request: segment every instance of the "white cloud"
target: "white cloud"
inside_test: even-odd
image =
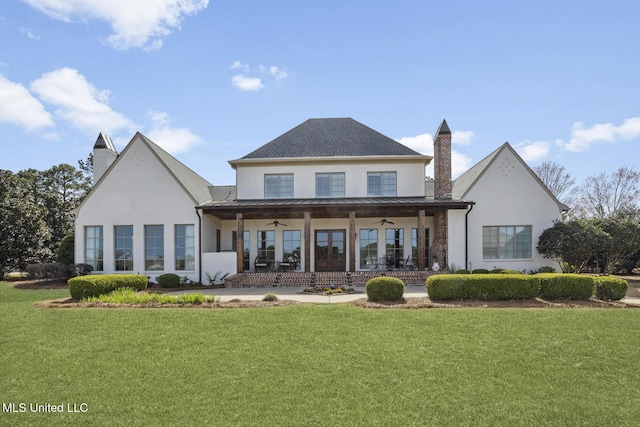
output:
[[[242,62],[238,60],[230,65],[230,69],[242,71],[242,74],[237,74],[231,77],[232,85],[241,90],[246,91],[256,91],[262,89],[264,86],[264,77],[271,77],[278,81],[282,80],[288,77],[289,75],[285,68],[274,66],[267,67],[261,64],[256,67],[252,67],[248,64]]]
[[[233,85],[239,89],[245,91],[256,91],[263,88],[262,78],[256,77],[249,77],[239,74],[241,75],[234,75],[231,80]]]
[[[271,66],[269,69],[270,74],[277,80],[281,80],[287,77],[288,77],[288,72],[275,66]]]
[[[134,123],[124,115],[113,110],[108,104],[108,98],[109,92],[105,90],[98,90],[82,75],[76,70],[68,68],[63,68],[44,74],[38,79],[32,82],[30,88],[43,102],[56,106],[55,115],[63,119],[76,128],[94,133],[102,131],[112,133],[122,129],[131,130],[135,128]]]
[[[0,75],[0,121],[14,124],[21,127],[26,130],[33,131],[55,126],[51,115],[39,101],[22,85],[11,81]]]
[[[580,152],[587,151],[594,144],[602,142],[616,142],[620,140],[626,140],[640,137],[640,117],[633,117],[624,120],[622,124],[618,126],[611,123],[607,123],[597,124],[589,128],[585,128],[584,123],[580,122],[574,123],[571,129],[571,137],[567,143],[561,140],[557,140],[556,144],[571,152]]]
[[[184,17],[195,14],[206,8],[209,0],[148,0],[142,1],[118,0],[22,0],[30,5],[51,17],[65,22],[71,22],[75,20],[86,21],[92,19],[104,21],[110,24],[113,33],[107,37],[107,42],[118,49],[141,48],[148,50],[153,50],[161,48],[163,39],[169,35],[173,29],[179,29]]]
[[[40,36],[39,35],[34,33],[30,30],[27,28],[21,28],[20,30],[21,34],[23,34],[27,36],[29,38],[33,40],[39,40],[40,38]]]
[[[202,142],[201,138],[186,128],[174,128],[169,126],[171,121],[169,116],[166,112],[150,111],[147,115],[152,122],[152,129],[146,134],[150,139],[168,152],[173,155],[187,151],[196,145]]]
[[[515,145],[514,147],[526,163],[527,162],[532,162],[540,160],[546,157],[549,153],[550,145],[548,142],[540,141],[533,141],[526,140]]]
[[[455,144],[467,146],[471,145],[472,140],[475,135],[474,131],[452,131],[452,144]]]
[[[426,133],[411,137],[403,137],[397,140],[397,141],[419,153],[425,155],[433,156],[434,151],[433,146],[433,135]],[[472,164],[472,159],[467,155],[453,149],[451,153],[452,174],[452,178],[455,178],[469,169]],[[465,145],[469,145],[471,137],[475,134],[471,131],[457,131],[452,133],[452,143],[455,134],[459,134],[458,138],[462,141],[457,144]],[[434,165],[433,161],[426,167],[426,176],[434,177]]]

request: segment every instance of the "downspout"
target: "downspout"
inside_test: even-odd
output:
[[[199,220],[199,232],[198,249],[199,247],[198,256],[198,266],[199,264],[198,281],[201,285],[202,283],[202,218],[200,214],[197,205],[195,208],[197,216],[198,216]]]
[[[467,211],[465,215],[465,269],[469,269],[468,250],[468,217],[469,213],[473,210],[474,205],[473,203],[469,205],[471,207]]]

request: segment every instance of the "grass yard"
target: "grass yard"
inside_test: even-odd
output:
[[[640,415],[640,309],[467,309],[369,310],[347,305],[302,305],[256,309],[35,309],[33,302],[68,296],[67,290],[19,290],[0,282],[0,312],[3,318],[0,333],[0,394],[2,403],[27,404],[27,413],[0,413],[0,425],[81,425],[85,426],[122,425],[292,425],[381,425],[502,425],[637,425]],[[31,413],[28,406],[32,404],[86,404],[84,413]]]

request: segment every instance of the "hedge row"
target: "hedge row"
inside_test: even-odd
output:
[[[483,274],[467,274],[437,275],[431,276],[426,280],[427,291],[431,300],[499,300],[532,299],[538,295],[540,290],[540,280],[534,276],[519,274]]]
[[[106,274],[104,275],[93,275],[76,277],[68,280],[68,284],[71,295],[74,299],[79,300],[90,297],[96,297],[107,294],[115,290],[125,288],[130,288],[136,291],[140,291],[146,289],[148,282],[146,275],[132,274]]]
[[[598,299],[609,300],[619,300],[624,297],[628,288],[627,282],[621,279],[609,277],[595,277],[573,274],[542,273],[534,275],[512,274],[469,274],[435,275],[428,278],[426,284],[428,295],[433,300],[505,300],[528,299],[539,297],[548,300],[562,299],[585,300],[595,295]]]

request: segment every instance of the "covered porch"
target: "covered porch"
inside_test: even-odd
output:
[[[457,200],[437,200],[425,197],[387,197],[382,198],[284,199],[213,201],[197,207],[202,214],[204,248],[209,248],[209,252],[226,252],[225,259],[230,260],[231,252],[235,252],[235,273],[254,272],[274,272],[278,273],[297,272],[374,272],[378,275],[388,270],[404,270],[427,271],[435,262],[442,266],[447,265],[447,218],[449,210],[468,209],[472,202]],[[265,266],[259,257],[266,254],[270,259],[270,264]]]

